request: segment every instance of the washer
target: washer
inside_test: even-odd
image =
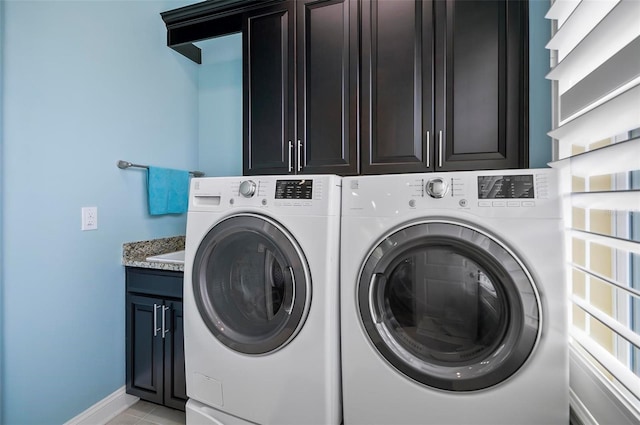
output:
[[[339,247],[341,180],[339,176],[326,175],[298,178],[293,176],[235,177],[191,179],[185,250],[184,320],[186,373],[188,402],[186,407],[187,423],[330,424],[341,424],[340,357],[339,348]]]
[[[520,170],[391,175],[343,178],[342,242],[341,247],[341,316],[344,425],[359,424],[569,424],[567,321],[562,225],[557,173],[550,169]]]

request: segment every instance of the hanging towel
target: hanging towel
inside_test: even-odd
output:
[[[149,213],[152,215],[157,215],[187,212],[188,206],[189,176],[189,171],[162,168],[149,166],[148,171],[148,193]]]

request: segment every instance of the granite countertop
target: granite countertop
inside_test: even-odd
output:
[[[133,242],[123,244],[123,255],[122,262],[124,266],[156,269],[176,271],[184,271],[184,264],[146,261],[146,257],[178,251],[185,249],[185,236],[174,236],[143,241]]]

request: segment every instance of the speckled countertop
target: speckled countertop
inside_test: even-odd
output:
[[[184,264],[156,262],[145,261],[147,257],[162,254],[183,250],[185,246],[185,236],[174,236],[172,237],[162,238],[144,241],[132,242],[123,244],[123,257],[122,261],[124,266],[156,269],[178,271],[184,271]]]

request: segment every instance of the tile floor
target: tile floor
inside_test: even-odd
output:
[[[141,400],[108,422],[107,425],[183,425],[186,423],[185,416],[185,412],[154,404],[146,401]]]

